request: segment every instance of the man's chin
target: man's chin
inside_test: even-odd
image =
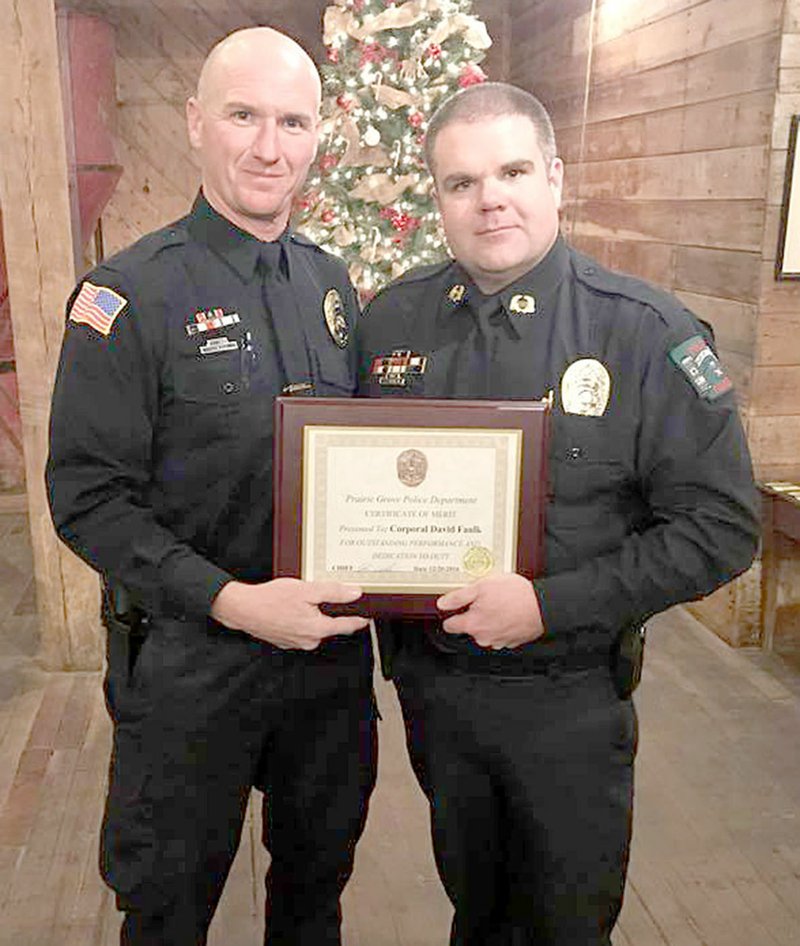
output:
[[[272,222],[281,216],[287,209],[285,205],[277,206],[273,204],[266,205],[251,204],[243,206],[240,210],[240,213],[247,218],[264,222]]]

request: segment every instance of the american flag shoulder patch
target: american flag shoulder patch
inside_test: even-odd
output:
[[[114,290],[104,286],[97,286],[87,281],[82,286],[70,310],[69,321],[85,324],[89,326],[105,336],[109,335],[115,319],[127,304],[128,300]]]

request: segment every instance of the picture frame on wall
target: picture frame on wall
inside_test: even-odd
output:
[[[791,117],[780,221],[779,237],[776,257],[775,276],[776,280],[800,280],[800,154],[797,147],[798,129],[800,125],[800,115],[796,114]]]

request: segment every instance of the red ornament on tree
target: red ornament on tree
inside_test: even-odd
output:
[[[330,224],[335,220],[336,216],[334,210],[330,209],[326,209],[320,216],[321,221],[325,224]]]
[[[428,58],[437,59],[441,57],[442,51],[442,47],[437,43],[432,43],[426,48],[425,54]]]
[[[342,93],[337,97],[336,102],[341,109],[348,112],[352,110],[356,103],[352,96]]]
[[[388,56],[388,51],[381,44],[377,43],[362,43],[361,47],[360,68],[369,63],[379,63]]]
[[[339,60],[339,48],[331,46],[326,49],[326,55],[328,60],[333,64],[338,64]]]
[[[323,172],[327,172],[337,165],[338,161],[338,157],[330,152],[327,152],[320,157],[319,164],[320,170]]]
[[[480,67],[472,63],[468,63],[461,72],[458,78],[458,83],[459,87],[464,88],[474,85],[483,83],[487,80],[487,76]]]
[[[411,127],[416,129],[420,128],[424,121],[424,117],[421,112],[416,111],[409,114],[408,118],[408,122]]]
[[[389,221],[392,227],[400,236],[392,238],[393,242],[402,242],[404,238],[412,232],[419,228],[421,222],[419,218],[411,215],[394,207],[388,207],[382,209],[379,213],[380,217]]]

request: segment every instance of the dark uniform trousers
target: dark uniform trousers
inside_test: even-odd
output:
[[[637,723],[633,702],[616,696],[607,666],[571,670],[554,662],[540,673],[514,676],[461,672],[449,654],[410,655],[401,651],[396,657],[394,676],[403,712],[411,763],[430,804],[433,843],[438,870],[455,910],[450,946],[611,946],[610,933],[621,907],[630,836]]]
[[[138,654],[118,631],[110,631],[106,698],[115,728],[109,787],[101,842],[101,870],[126,915],[121,940],[124,946],[193,946],[206,943],[207,931],[237,849],[251,786],[264,791],[264,842],[272,857],[267,879],[265,943],[275,946],[339,946],[341,919],[339,897],[352,870],[355,845],[364,825],[369,794],[375,782],[376,733],[369,634],[332,640],[314,652],[283,651],[215,624],[162,620],[153,622]]]

